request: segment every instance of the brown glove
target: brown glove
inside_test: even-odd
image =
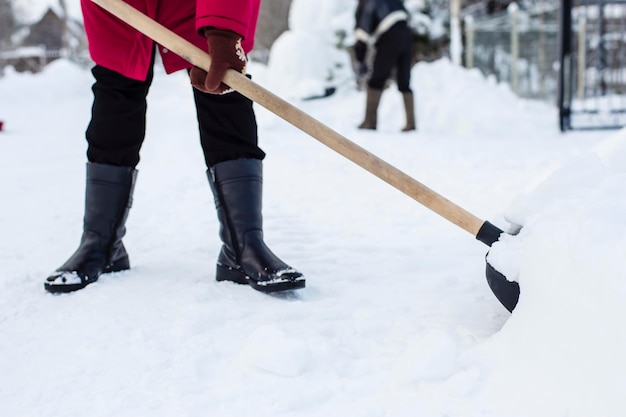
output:
[[[235,32],[210,28],[205,28],[204,35],[207,39],[208,47],[208,52],[211,57],[211,64],[208,73],[202,69],[197,67],[193,67],[190,72],[190,77],[192,85],[199,90],[206,93],[217,94],[225,94],[234,90],[222,82],[224,76],[229,69],[233,69],[244,74],[247,61],[246,56],[241,44],[242,37]]]

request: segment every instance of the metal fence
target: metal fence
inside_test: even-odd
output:
[[[562,18],[563,26],[560,84],[558,101],[560,113],[561,130],[576,129],[620,128],[626,125],[626,0],[563,0]]]
[[[506,12],[495,15],[476,18],[469,16],[464,16],[464,60],[466,66],[478,68],[485,76],[493,76],[500,82],[508,83],[513,91],[521,97],[545,100],[555,103],[558,91],[559,61],[559,4],[540,5],[531,10],[520,11],[515,4],[511,4]]]
[[[626,0],[561,0],[555,4],[541,4],[534,6],[532,10],[520,10],[512,3],[506,12],[489,16],[473,16],[469,13],[464,18],[464,60],[466,66],[478,68],[487,76],[493,76],[500,82],[508,83],[513,91],[521,97],[544,100],[557,104],[559,111],[559,123],[561,130],[619,128],[626,126]]]
[[[3,69],[9,65],[19,72],[26,72],[37,73],[41,71],[51,62],[60,58],[65,58],[79,65],[86,67],[90,66],[92,62],[87,50],[81,44],[79,47],[68,49],[47,49],[45,45],[29,46],[8,49],[0,48],[0,78],[3,74]]]

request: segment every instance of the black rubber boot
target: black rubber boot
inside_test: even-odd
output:
[[[266,245],[263,239],[262,218],[262,161],[255,159],[237,159],[216,164],[207,173],[215,199],[215,203],[220,223],[220,237],[223,243],[221,251],[218,257],[216,277],[217,281],[230,281],[242,284],[249,284],[255,289],[265,293],[297,289],[305,287],[305,280],[302,274],[279,259]]]
[[[47,291],[54,293],[63,293],[79,290],[91,283],[96,282],[101,274],[126,270],[130,268],[129,258],[121,239],[125,234],[125,224],[132,202],[132,197],[137,171],[132,168],[92,163],[88,163],[87,167],[84,222],[83,233],[79,247],[74,254],[45,281],[44,286]]]

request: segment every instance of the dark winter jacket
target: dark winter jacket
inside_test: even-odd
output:
[[[394,26],[400,22],[408,22],[409,15],[403,4],[402,0],[359,0],[355,15],[356,26],[355,33],[355,38],[356,42],[354,48],[356,59],[360,62],[364,62],[367,51],[367,46],[376,44],[380,37]]]
[[[356,27],[355,36],[357,41],[360,40],[369,43],[375,43],[379,37],[397,23],[401,21],[408,21],[409,15],[401,0],[360,0],[357,8],[356,15]]]

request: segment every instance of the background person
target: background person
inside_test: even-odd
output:
[[[363,68],[366,64],[368,46],[372,45],[375,49],[372,69],[367,84],[365,119],[359,126],[360,129],[376,129],[378,108],[385,84],[391,78],[392,72],[395,68],[396,81],[398,89],[402,94],[406,117],[406,124],[402,131],[411,131],[416,129],[413,91],[410,87],[410,75],[413,62],[413,34],[408,24],[409,15],[401,0],[359,0],[355,15],[356,24],[355,35],[356,42],[354,48],[356,58],[359,63],[359,68]]]

